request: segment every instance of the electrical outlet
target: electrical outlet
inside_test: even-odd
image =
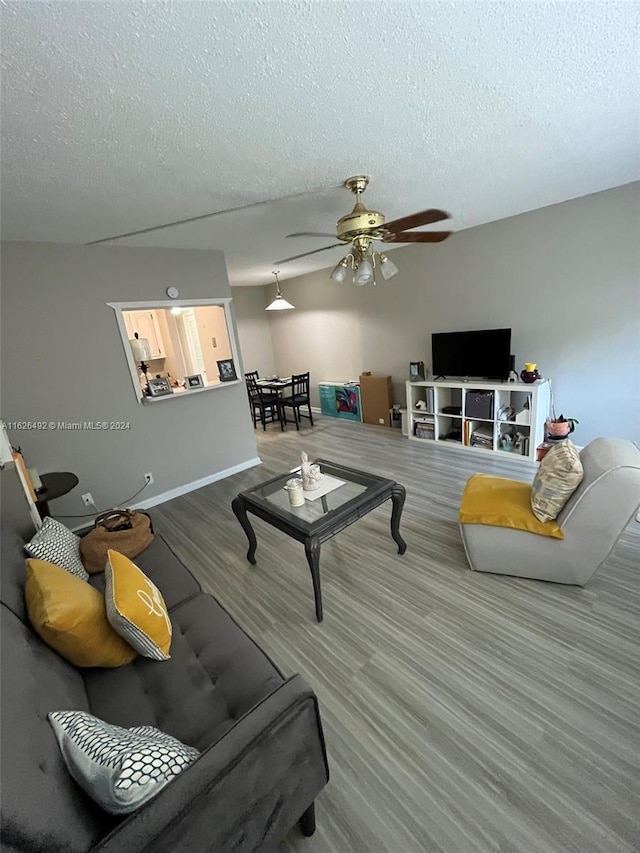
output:
[[[145,483],[148,485],[154,483],[154,478],[152,472],[148,472],[144,474]]]
[[[81,495],[81,498],[85,506],[90,507],[94,505],[94,503],[93,498],[91,493],[86,493]]]
[[[379,418],[378,420],[379,424],[384,425],[385,423],[385,422],[384,418]]]

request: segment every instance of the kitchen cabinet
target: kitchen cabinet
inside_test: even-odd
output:
[[[127,333],[129,339],[134,338],[137,331],[139,338],[148,339],[151,352],[151,358],[163,358],[167,355],[161,332],[158,318],[156,310],[135,310],[123,312],[124,320]]]

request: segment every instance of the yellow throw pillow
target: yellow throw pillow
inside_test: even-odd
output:
[[[160,592],[147,576],[128,558],[116,551],[110,549],[107,553],[107,560],[105,572],[105,593],[107,617],[113,628],[143,656],[158,660],[166,660],[170,658],[169,653],[172,635],[172,626],[165,602]]]
[[[559,539],[564,539],[564,532],[555,521],[541,522],[534,514],[531,507],[531,485],[527,483],[483,474],[475,474],[467,481],[459,513],[459,522],[465,524],[482,524],[510,528]]]
[[[119,667],[132,661],[136,656],[136,652],[109,624],[106,614],[104,596],[89,584],[57,565],[36,559],[27,559],[26,564],[25,600],[28,614],[33,627],[43,641],[71,663],[79,667]]]

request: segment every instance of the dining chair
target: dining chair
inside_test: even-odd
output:
[[[281,408],[281,402],[277,394],[270,393],[262,389],[257,383],[255,377],[245,375],[253,424],[255,429],[259,418],[265,432],[267,420],[270,422],[279,421],[282,432],[284,429],[284,421]]]
[[[279,396],[278,392],[260,386],[263,398],[272,397],[274,398]],[[256,371],[251,371],[244,374],[246,382],[251,378],[259,382],[259,373],[256,369]],[[251,404],[251,394],[249,394],[250,400]]]
[[[300,417],[308,417],[313,427],[313,420],[310,403],[310,373],[308,372],[302,374],[292,375],[291,380],[292,391],[290,396],[283,396],[280,401],[282,412],[282,416],[285,423],[291,422],[286,420],[286,409],[291,408],[293,412],[296,429],[299,431]],[[300,410],[301,405],[308,407],[308,415],[303,415]]]

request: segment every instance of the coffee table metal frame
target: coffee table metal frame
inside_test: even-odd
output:
[[[366,487],[365,491],[332,510],[328,508],[326,496],[321,498],[324,514],[316,520],[309,522],[257,493],[271,487],[271,493],[282,487],[292,475],[288,471],[239,494],[232,502],[232,508],[248,538],[249,546],[246,559],[255,566],[257,545],[256,535],[246,513],[250,512],[304,545],[313,584],[317,622],[321,622],[323,618],[320,572],[320,548],[322,544],[387,500],[392,499],[391,536],[398,546],[398,554],[404,554],[407,546],[399,531],[400,521],[406,494],[405,488],[397,482],[322,459],[317,459],[313,462],[319,465],[322,472]]]

